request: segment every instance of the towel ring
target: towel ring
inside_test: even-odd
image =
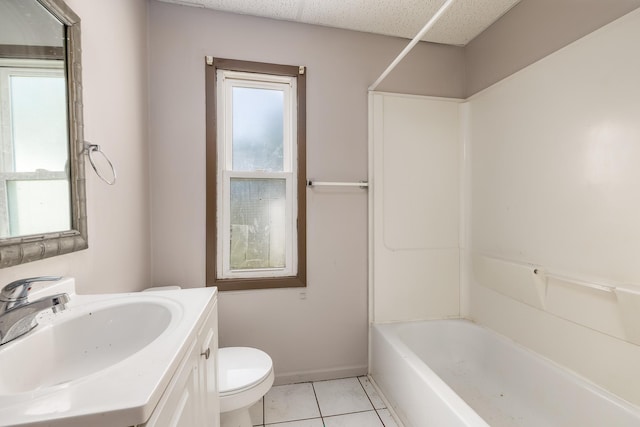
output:
[[[108,185],[114,185],[116,181],[116,171],[112,163],[105,153],[101,150],[100,146],[96,144],[92,144],[85,140],[84,146],[90,163],[97,176]],[[99,172],[94,160],[93,155],[96,151],[101,154],[110,167],[113,178],[109,180],[102,174]]]

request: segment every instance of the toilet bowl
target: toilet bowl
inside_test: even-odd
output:
[[[274,381],[274,376],[271,357],[261,350],[245,347],[228,347],[218,349],[218,382],[220,402],[220,427],[251,427],[252,423],[249,414],[249,408],[263,397],[269,391]]]

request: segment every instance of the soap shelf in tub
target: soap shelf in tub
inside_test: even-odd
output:
[[[624,284],[609,284],[576,278],[549,272],[543,266],[507,260],[480,254],[472,255],[473,275],[477,283],[525,304],[618,338],[640,345],[640,286]]]

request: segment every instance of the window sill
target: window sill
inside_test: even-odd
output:
[[[306,287],[306,281],[301,276],[293,276],[291,277],[257,278],[237,279],[217,279],[210,283],[207,283],[207,286],[216,286],[219,291],[227,291],[250,290],[265,289],[288,288],[295,288]]]

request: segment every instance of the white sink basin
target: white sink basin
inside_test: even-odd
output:
[[[144,348],[162,334],[171,323],[172,311],[165,305],[157,302],[141,301],[118,301],[109,305],[95,305],[94,310],[89,307],[74,313],[72,309],[67,312],[61,312],[59,321],[46,325],[42,325],[14,342],[0,348],[0,364],[3,368],[0,378],[0,395],[4,395],[29,392],[48,388],[84,378],[120,362]],[[32,363],[25,367],[25,361],[34,360],[33,355],[38,355]]]

